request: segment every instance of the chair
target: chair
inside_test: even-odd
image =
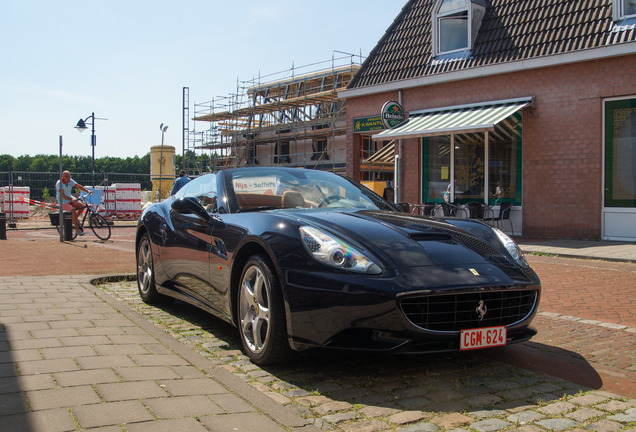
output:
[[[443,202],[441,205],[443,212],[444,216],[448,217],[452,217],[456,216],[459,209],[457,205],[449,203]]]
[[[437,203],[433,202],[425,202],[422,208],[422,214],[426,216],[430,216],[433,217],[435,216],[435,212],[437,208]]]
[[[487,206],[483,203],[479,202],[470,202],[466,205],[469,213],[468,218],[473,219],[484,220],[484,215],[486,207]]]
[[[282,208],[296,208],[300,207],[302,208],[306,207],[305,201],[301,193],[296,191],[286,191],[282,193],[281,204]]]
[[[512,206],[512,202],[501,202],[499,209],[499,213],[498,217],[486,218],[485,221],[492,221],[497,223],[498,229],[500,224],[503,220],[508,220],[510,224],[512,235],[514,235],[514,228],[512,223],[512,219],[510,217]]]

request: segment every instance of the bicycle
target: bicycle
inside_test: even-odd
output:
[[[109,222],[102,216],[95,211],[92,204],[87,203],[84,196],[78,198],[84,206],[77,209],[78,210],[85,210],[82,214],[79,224],[81,230],[83,230],[87,217],[89,226],[95,235],[100,239],[105,241],[109,239],[111,235],[111,228]],[[73,223],[72,230],[72,239],[76,239],[78,234],[75,226]],[[57,227],[59,233],[59,224]]]

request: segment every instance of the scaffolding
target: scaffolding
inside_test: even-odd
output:
[[[184,151],[209,151],[213,162],[208,171],[232,167],[262,165],[268,166],[275,165],[310,168],[344,172],[346,164],[346,140],[345,101],[337,98],[337,90],[345,89],[362,64],[362,57],[338,52],[342,56],[336,57],[335,52],[331,60],[298,67],[246,81],[237,81],[237,91],[226,96],[218,97],[208,102],[194,104],[193,130],[188,128],[188,139],[184,139]],[[184,102],[184,130],[186,122],[185,118],[186,108]],[[195,129],[202,124],[207,126],[199,130]]]

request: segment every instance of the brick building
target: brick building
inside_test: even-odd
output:
[[[517,235],[546,237],[636,240],[636,0],[411,0],[406,4],[340,97],[347,99],[347,175],[367,180],[373,169],[368,161],[381,153],[394,171],[396,201],[417,203],[450,201],[462,206],[471,201],[491,206],[496,214],[501,203],[512,203],[512,224],[502,226]],[[408,120],[387,130],[368,120],[379,117],[386,101],[398,101]]]

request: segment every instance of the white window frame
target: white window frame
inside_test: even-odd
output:
[[[432,12],[432,23],[433,55],[434,57],[451,53],[460,53],[472,51],[473,43],[485,12],[485,3],[481,0],[464,0],[464,5],[457,8],[440,14],[438,12],[444,0],[437,0],[434,5]],[[467,16],[467,28],[466,30],[467,38],[465,47],[448,51],[441,51],[441,41],[442,43],[440,21],[444,18],[462,12],[466,12]],[[475,13],[479,11],[482,13]]]
[[[632,0],[613,0],[613,17],[614,21],[619,21],[625,19],[632,18],[636,18],[636,13],[630,15],[626,15],[625,10],[625,3]]]

